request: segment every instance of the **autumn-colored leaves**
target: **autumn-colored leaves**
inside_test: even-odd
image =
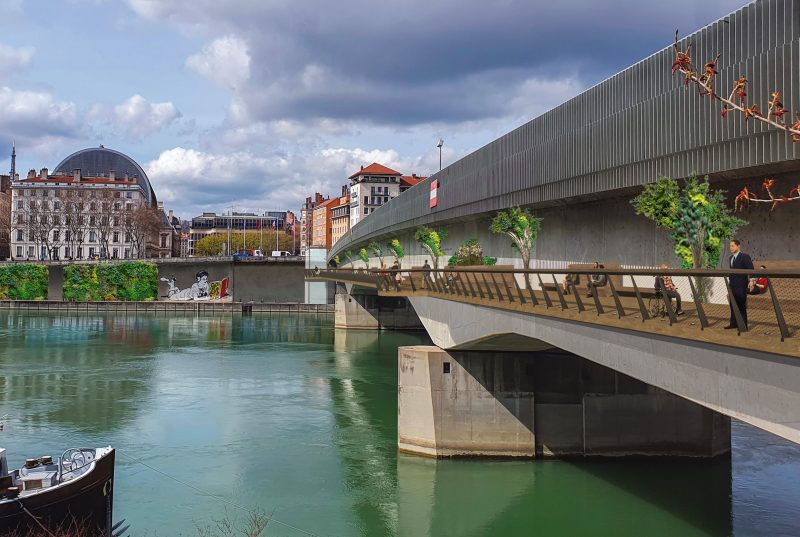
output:
[[[720,57],[720,53],[712,60],[706,63],[700,73],[695,72],[691,52],[692,47],[690,43],[685,50],[680,50],[678,42],[678,34],[676,30],[674,47],[675,57],[672,66],[672,74],[681,73],[684,78],[684,87],[688,87],[692,83],[696,85],[701,96],[708,96],[713,100],[718,100],[722,101],[721,116],[726,117],[730,111],[740,111],[746,123],[751,119],[755,119],[771,125],[788,133],[794,142],[800,142],[800,114],[796,115],[796,121],[788,126],[784,118],[788,111],[784,107],[781,101],[781,95],[780,91],[773,91],[771,100],[767,103],[767,107],[763,112],[756,103],[747,104],[748,79],[743,75],[733,81],[733,87],[728,97],[718,95],[715,90],[715,82],[718,74],[717,63]]]

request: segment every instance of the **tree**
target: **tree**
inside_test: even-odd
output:
[[[352,266],[353,258],[353,253],[351,250],[347,250],[343,252],[343,254],[347,264],[351,264]]]
[[[657,227],[670,231],[674,245],[674,253],[682,261],[682,268],[716,268],[719,264],[724,239],[731,239],[739,227],[748,223],[734,216],[725,203],[724,191],[718,190],[712,191],[707,177],[701,181],[693,174],[685,182],[682,188],[677,180],[662,177],[657,182],[645,186],[641,194],[631,201],[637,213],[654,221]]]
[[[369,269],[369,255],[366,249],[362,247],[359,251],[359,256],[361,260],[365,263],[365,267]]]
[[[218,256],[223,255],[223,245],[228,242],[228,233],[217,233],[208,235],[199,240],[195,244],[195,255],[202,256]],[[259,249],[261,242],[261,232],[257,231],[246,231],[244,237],[244,248],[242,231],[237,231],[231,233],[231,243],[236,246],[229,247],[229,251],[234,252],[243,248],[247,250],[252,249]],[[287,234],[280,230],[265,230],[263,232],[263,243],[274,245],[277,237],[279,250],[292,251],[293,238],[291,234]]]
[[[66,195],[64,205],[64,211],[65,241],[69,247],[70,255],[77,258],[79,253],[86,238],[87,229],[85,213],[85,203],[79,198],[77,198],[74,191],[69,190]]]
[[[404,249],[402,245],[398,239],[393,239],[387,243],[387,249],[390,254],[394,258],[396,263],[397,263],[398,267],[401,265],[401,260],[405,255]]]
[[[369,243],[367,247],[368,251],[372,253],[376,257],[378,258],[380,266],[383,267],[384,263],[383,258],[383,253],[380,244],[374,241]]]
[[[465,266],[488,265],[494,265],[498,259],[482,255],[483,251],[477,239],[472,238],[464,241],[450,258],[448,262],[448,266]]]
[[[447,236],[447,231],[436,231],[427,227],[421,227],[415,233],[415,238],[420,245],[430,257],[434,269],[439,269],[439,258],[445,254],[441,247],[441,243]]]
[[[499,211],[493,218],[489,229],[494,233],[504,234],[510,237],[512,241],[512,248],[519,252],[523,262],[523,269],[530,269],[530,261],[535,249],[536,242],[541,226],[542,219],[534,216],[529,210],[518,207],[513,207],[506,211]],[[525,274],[525,281],[526,290],[531,288],[529,275]]]
[[[125,242],[130,242],[132,249],[131,256],[135,258],[142,258],[146,257],[147,244],[150,238],[157,236],[161,228],[161,219],[158,213],[158,209],[149,207],[144,201],[136,203],[128,203],[125,207],[122,217],[122,230],[125,234]]]

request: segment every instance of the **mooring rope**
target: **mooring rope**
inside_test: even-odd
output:
[[[34,515],[27,508],[22,502],[19,498],[16,498],[16,502],[20,507],[39,527],[43,531],[50,537],[58,537],[50,531],[47,527],[43,525],[39,518]]]

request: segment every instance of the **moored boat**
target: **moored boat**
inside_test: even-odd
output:
[[[35,459],[28,459],[22,468],[9,471],[4,448],[0,448],[0,535],[16,533],[23,536],[32,531],[54,531],[72,526],[83,528],[88,536],[112,536],[112,524],[115,450],[110,446],[102,448],[69,448],[58,459],[46,456]]]

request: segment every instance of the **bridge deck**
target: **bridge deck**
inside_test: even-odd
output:
[[[593,324],[733,347],[800,357],[800,308],[795,297],[782,297],[783,307],[780,311],[785,323],[783,337],[778,319],[769,297],[760,296],[749,300],[748,331],[726,330],[730,317],[730,307],[726,304],[701,303],[701,308],[708,324],[702,328],[701,317],[691,297],[683,296],[684,315],[674,317],[672,321],[662,301],[652,298],[642,291],[640,295],[646,312],[643,316],[637,296],[619,296],[620,311],[613,296],[598,297],[600,312],[593,298],[586,297],[585,290],[581,288],[577,301],[574,293],[562,295],[565,303],[563,309],[558,293],[550,289],[547,293],[552,305],[548,307],[542,290],[530,291],[520,288],[510,273],[494,273],[492,279],[482,280],[485,274],[461,272],[461,278],[449,281],[444,277],[423,282],[423,274],[405,276],[397,288],[392,275],[374,273],[377,284],[379,295],[409,297],[422,296],[433,297],[455,302]],[[343,281],[364,286],[366,273],[360,273],[352,280],[338,271],[326,271],[326,273],[309,275],[310,279]]]

